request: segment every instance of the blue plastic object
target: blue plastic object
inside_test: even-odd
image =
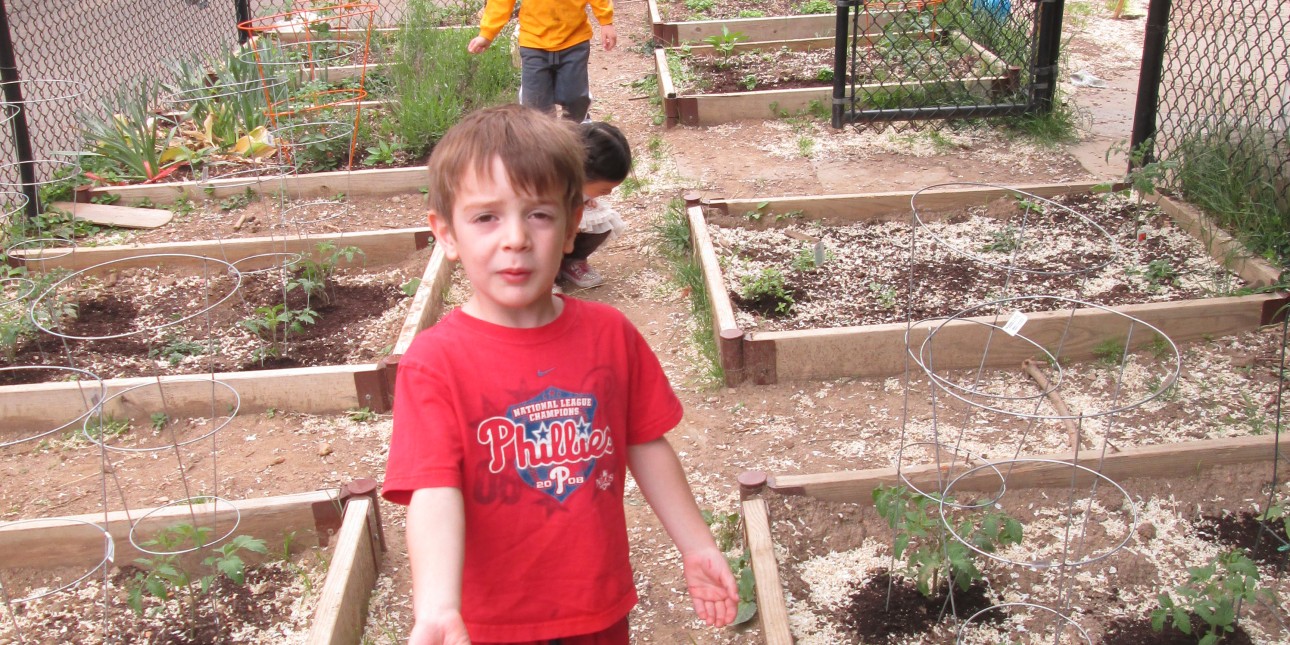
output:
[[[972,6],[976,9],[982,10],[990,14],[996,20],[1001,22],[1007,19],[1011,11],[1011,0],[972,0]]]

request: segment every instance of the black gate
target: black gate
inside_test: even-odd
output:
[[[865,2],[838,0],[832,120],[835,128],[843,124],[1017,115],[1050,110],[1055,90],[1058,50],[1064,0],[913,0],[902,2]]]

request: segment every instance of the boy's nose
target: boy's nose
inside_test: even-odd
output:
[[[506,219],[506,225],[503,234],[503,244],[506,249],[522,249],[527,248],[531,238],[524,217],[511,217]]]

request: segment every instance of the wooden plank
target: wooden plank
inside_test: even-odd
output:
[[[1118,306],[1112,311],[1096,308],[1031,313],[1019,335],[1055,353],[1060,342],[1062,359],[1087,360],[1094,358],[1094,348],[1110,339],[1125,341],[1131,331],[1133,347],[1141,347],[1154,341],[1155,331],[1143,325],[1132,325],[1128,315],[1157,328],[1176,343],[1223,336],[1256,329],[1263,323],[1264,303],[1280,298],[1276,293]],[[773,341],[776,349],[776,375],[779,380],[824,379],[848,376],[889,376],[905,372],[905,323],[877,325],[784,332],[749,332],[747,343]],[[944,324],[933,340],[932,348],[936,372],[975,367],[983,362],[988,367],[1012,367],[1041,353],[1031,344],[998,332],[991,335],[991,327],[981,323],[996,323],[994,316],[982,316]],[[918,347],[927,334],[914,332],[913,343]],[[988,344],[988,356],[981,356]]]
[[[382,554],[377,537],[372,528],[379,521],[373,500],[366,497],[353,497],[346,503],[343,523],[315,611],[313,622],[305,642],[309,645],[346,645],[361,642],[369,603],[376,580]]]
[[[777,52],[782,49],[786,49],[790,51],[801,52],[833,49],[835,42],[832,37],[807,37],[809,38],[763,41],[741,41],[734,44],[732,50],[735,54],[753,51],[760,51]],[[712,58],[718,55],[715,47],[711,45],[692,45],[685,48],[690,55]]]
[[[826,223],[852,223],[861,221],[907,220],[911,214],[911,200],[916,191],[894,191],[873,193],[812,196],[790,196],[775,198],[746,198],[709,201],[709,205],[735,213],[757,210],[759,205],[766,204],[760,211],[767,214],[785,214],[799,212],[809,219]],[[1012,190],[1027,192],[1042,197],[1051,197],[1064,194],[1091,192],[1096,183],[1068,183],[1064,184],[1025,184],[1008,187],[961,187],[955,188],[951,186],[920,192],[918,199],[918,208],[932,211],[985,204],[996,199],[1016,194]]]
[[[112,261],[111,270],[140,266],[155,266],[156,262],[145,259],[133,263],[127,259],[152,254],[182,254],[216,258],[231,263],[253,256],[272,253],[295,253],[311,251],[321,242],[334,241],[340,246],[355,246],[363,250],[362,262],[373,265],[389,264],[402,261],[418,249],[419,240],[428,234],[428,226],[380,231],[309,234],[289,237],[277,236],[157,243],[76,248],[73,252],[67,253],[65,249],[15,250],[12,257],[28,262],[32,270],[45,271],[57,268],[75,271]]]
[[[291,43],[322,40],[333,41],[338,40],[364,42],[375,36],[397,36],[402,27],[375,27],[370,29],[352,29],[348,28],[334,29],[327,31],[325,36],[318,33],[301,30],[292,31],[286,30],[263,32],[265,36],[270,36],[284,43]]]
[[[240,400],[239,414],[244,414],[274,408],[317,414],[342,412],[356,407],[378,407],[374,402],[360,400],[354,379],[376,372],[376,365],[340,365],[215,374],[213,378],[235,390]],[[107,413],[116,418],[146,423],[153,412],[164,410],[173,417],[190,416],[212,416],[212,405],[220,406],[213,416],[226,416],[231,399],[227,389],[211,384],[209,375],[111,378],[103,381],[106,399],[125,390],[131,391],[112,400]],[[60,416],[60,411],[83,410],[87,391],[97,390],[74,382],[58,382],[0,387],[0,417],[5,419],[0,435],[10,432],[27,432],[30,428],[63,423],[69,419]],[[66,412],[65,417],[74,417],[77,412]],[[158,380],[165,386],[156,388]]]
[[[660,96],[664,101],[676,98],[676,89],[671,77],[670,69],[667,63],[665,50],[657,47],[654,51],[655,62],[659,85]]]
[[[182,196],[194,198],[218,199],[241,193],[249,189],[259,194],[273,194],[281,191],[291,198],[316,197],[329,197],[342,192],[350,196],[384,196],[407,193],[416,193],[428,184],[425,167],[390,169],[343,170],[319,173],[266,177],[255,180],[244,178],[214,179],[203,182],[192,181],[145,185],[101,187],[89,191],[90,197],[111,193],[119,195],[123,204],[134,204],[146,198],[156,203],[170,202]]]
[[[832,87],[810,87],[786,89],[714,94],[684,95],[683,97],[697,101],[696,117],[685,125],[705,126],[716,125],[742,119],[774,119],[785,113],[791,114],[811,109],[812,102],[821,102],[826,106],[832,103]]]
[[[698,263],[703,276],[705,290],[710,294],[718,293],[723,297],[708,297],[713,327],[712,332],[716,341],[720,364],[727,385],[734,385],[744,380],[743,339],[744,333],[735,320],[732,305],[722,282],[721,271],[708,230],[701,205],[694,205],[687,208],[687,216],[694,258]]]
[[[71,213],[75,218],[105,226],[139,229],[150,229],[162,226],[170,222],[174,215],[170,210],[90,203],[55,202],[50,204],[51,208]]]
[[[186,504],[158,509],[144,509],[100,513],[0,524],[0,569],[71,567],[89,567],[103,559],[104,543],[102,533],[79,523],[83,522],[106,528],[113,539],[117,566],[128,564],[145,555],[130,543],[132,522],[138,522],[137,535],[149,535],[162,528],[182,523],[192,523],[193,516]],[[319,543],[314,531],[316,504],[329,504],[338,499],[339,491],[330,489],[289,495],[215,503],[193,507],[200,526],[214,526],[213,538],[228,533],[234,520],[238,522],[235,533],[264,539],[271,544],[278,543],[287,532],[297,531],[295,544],[308,547]]]
[[[786,603],[775,556],[767,506],[761,498],[754,497],[743,501],[741,507],[743,517],[745,544],[750,554],[750,560],[754,575],[758,610],[765,644],[770,645],[792,645],[792,638]]]
[[[436,245],[424,272],[410,308],[409,315],[405,320],[391,354],[398,357],[405,353],[418,333],[434,324],[443,314],[443,297],[451,285],[452,273],[456,263],[448,260],[440,245]]]
[[[1077,464],[1098,472],[1113,480],[1146,477],[1164,478],[1196,475],[1200,469],[1223,465],[1271,462],[1278,437],[1274,435],[1205,440],[1131,448],[1099,458],[1096,451],[1082,451],[1077,462],[1073,453],[1042,455],[1033,458]],[[871,493],[876,486],[901,484],[895,467],[819,474],[776,476],[770,477],[768,487],[782,494],[805,495],[824,500],[867,504],[872,502]],[[1073,470],[1075,485],[1084,485],[1092,481],[1092,476],[1068,465],[1034,461],[1020,463],[1007,470],[1007,488],[1057,486],[1071,486]],[[952,473],[938,473],[936,464],[902,468],[903,475],[918,487],[933,486],[968,470],[962,464]],[[997,490],[1000,478],[991,468],[983,468],[960,480],[954,487],[965,490]]]
[[[791,40],[834,36],[837,16],[833,13],[823,14],[713,20],[663,22],[655,7],[651,13],[653,24],[667,24],[676,34],[674,41],[665,43],[672,46],[688,43],[699,43],[710,37],[721,36],[723,27],[734,33],[742,33],[751,41]],[[880,12],[865,12],[859,16],[861,33],[873,33],[881,31],[882,26],[894,20],[894,12],[884,11]]]
[[[1229,235],[1197,208],[1184,202],[1158,194],[1149,198],[1180,227],[1203,244],[1213,259],[1239,275],[1252,286],[1263,287],[1278,283],[1281,270],[1259,257],[1252,255],[1244,246]]]

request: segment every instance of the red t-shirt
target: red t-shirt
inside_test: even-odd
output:
[[[554,638],[600,631],[624,617],[637,600],[630,566],[623,499],[628,445],[648,442],[661,437],[681,420],[683,410],[654,354],[636,328],[618,311],[606,305],[564,297],[564,311],[551,324],[531,329],[504,328],[455,311],[417,337],[399,364],[394,405],[394,427],[382,495],[389,501],[406,505],[417,488],[460,487],[465,503],[465,552],[462,613],[472,639],[499,642]]]

